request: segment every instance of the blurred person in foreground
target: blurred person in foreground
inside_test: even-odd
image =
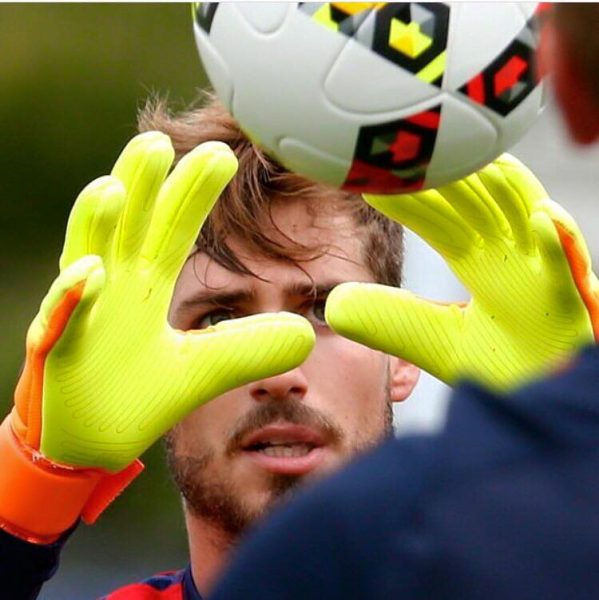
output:
[[[392,404],[408,397],[420,372],[411,364],[336,335],[324,322],[324,304],[329,291],[342,281],[361,281],[400,286],[402,263],[402,228],[363,202],[360,196],[314,184],[277,166],[250,143],[220,104],[212,99],[205,107],[172,117],[161,103],[148,106],[139,119],[142,133],[126,147],[109,177],[98,178],[82,191],[71,213],[57,277],[28,333],[26,364],[15,393],[15,408],[3,423],[0,444],[0,596],[13,600],[35,597],[44,580],[54,573],[62,546],[80,519],[92,523],[116,494],[139,472],[138,455],[167,430],[168,466],[183,497],[191,566],[117,590],[107,598],[204,598],[243,531],[303,482],[320,477],[393,432]],[[174,155],[178,166],[167,176]]]
[[[229,571],[213,596],[215,600],[357,598],[389,599],[442,598],[500,600],[590,600],[598,597],[599,579],[599,348],[590,345],[549,374],[522,386],[516,368],[500,387],[468,368],[461,374],[486,385],[462,381],[454,393],[445,427],[437,434],[388,442],[276,514],[241,547]],[[541,58],[553,74],[557,99],[573,140],[588,145],[599,138],[599,4],[554,4]],[[411,299],[400,293],[344,284],[328,297],[326,320],[345,335],[410,359],[426,369],[439,370],[437,354],[450,348],[440,336],[430,337],[429,352],[415,357],[414,340],[425,339],[416,326],[402,321],[401,314],[412,310]],[[548,251],[548,268],[554,263],[557,284],[563,293],[561,307],[571,306],[570,289],[577,288],[596,336],[599,329],[597,287],[587,256],[572,225],[555,218],[556,245]],[[528,325],[521,321],[520,344],[539,344],[543,330],[533,323],[536,302],[541,298],[542,274],[538,273],[539,294],[514,298],[521,315],[531,319]],[[371,197],[367,201],[408,224],[408,209],[399,208],[403,200]],[[420,310],[428,325],[443,323],[451,339],[455,333],[451,321],[438,306]],[[442,235],[423,222],[415,224],[433,245],[440,245]],[[425,191],[413,199],[441,208],[438,196]],[[471,226],[476,219],[466,206],[453,204]],[[568,257],[570,270],[560,270],[558,245]],[[509,219],[516,240],[519,217],[514,212]],[[497,268],[494,287],[503,288],[505,279]],[[479,229],[481,247],[490,243],[489,233]],[[538,237],[545,227],[540,219],[533,227]],[[381,330],[386,325],[393,325],[393,335]],[[440,193],[450,199],[452,185]],[[490,288],[478,306],[488,303]],[[572,320],[568,325],[573,333],[578,329]],[[500,320],[499,311],[487,316]]]

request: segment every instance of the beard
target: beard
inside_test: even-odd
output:
[[[166,436],[167,461],[170,473],[184,500],[188,513],[211,523],[230,539],[236,539],[265,514],[293,494],[297,486],[303,483],[307,476],[265,473],[268,495],[264,502],[251,504],[247,500],[247,495],[236,483],[233,478],[213,467],[215,457],[212,449],[204,448],[195,449],[193,456],[178,454],[176,448],[176,428]],[[241,450],[241,442],[249,433],[278,421],[311,427],[321,432],[331,445],[340,445],[346,436],[328,417],[300,402],[275,400],[262,403],[244,416],[237,422],[227,437],[226,455],[232,457]],[[386,402],[382,431],[375,437],[354,439],[346,453],[348,457],[360,453],[377,444],[381,438],[393,432],[393,414],[390,402]]]
[[[200,457],[180,456],[169,450],[167,455],[168,465],[173,479],[185,501],[186,508],[190,514],[209,522],[221,531],[228,539],[236,539],[262,517],[264,513],[290,494],[303,477],[272,474],[268,474],[269,499],[261,505],[251,504],[244,499],[243,490],[232,481],[224,476],[214,475],[208,468],[213,458],[213,453],[208,451]]]

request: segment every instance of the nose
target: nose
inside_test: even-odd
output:
[[[308,387],[308,383],[304,374],[300,368],[296,368],[282,374],[254,382],[250,386],[250,394],[252,398],[258,401],[273,400],[301,400],[305,397]]]

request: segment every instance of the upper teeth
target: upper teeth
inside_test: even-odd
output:
[[[258,451],[272,457],[294,457],[303,456],[309,453],[314,446],[304,443],[291,443],[293,444],[277,445],[271,445],[258,449]]]

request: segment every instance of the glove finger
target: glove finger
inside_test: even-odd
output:
[[[491,164],[479,173],[481,181],[502,211],[511,229],[511,235],[518,249],[525,254],[530,254],[534,248],[532,232],[529,221],[530,213],[530,203],[526,200],[526,196],[507,179],[499,166]]]
[[[56,313],[58,307],[71,290],[79,288],[81,293],[78,293],[77,306],[78,323],[83,317],[83,309],[93,304],[104,284],[105,274],[101,258],[94,255],[87,255],[64,269],[52,284],[41,304],[40,309],[28,332],[27,342],[39,346],[41,338],[47,335],[49,326]],[[69,314],[69,328],[75,328],[74,315]]]
[[[549,215],[544,210],[537,210],[531,216],[531,221],[541,260],[541,268],[546,272],[545,277],[554,283],[554,291],[555,303],[559,305],[562,311],[577,310],[581,301],[580,293],[576,286],[570,264],[560,238],[556,226]]]
[[[155,208],[141,254],[143,260],[159,267],[162,273],[174,281],[198,235],[202,225],[222,191],[233,176],[237,168],[237,160],[234,154],[225,144],[218,142],[208,142],[200,145],[182,159],[163,185],[158,197]]]
[[[15,392],[16,419],[15,424],[21,439],[34,448],[40,448],[42,412],[41,412],[44,370],[48,357],[62,344],[80,336],[82,327],[87,323],[89,308],[96,300],[104,283],[105,275],[101,260],[98,256],[86,256],[67,267],[53,283],[41,304],[40,309],[29,329],[27,336],[27,356],[24,369]]]
[[[456,343],[460,335],[460,325],[463,319],[462,310],[458,305],[446,305],[434,303],[418,297],[406,290],[374,284],[345,283],[336,287],[328,296],[325,311],[326,320],[330,327],[345,337],[380,351],[397,356],[412,363],[448,384],[455,382],[456,374],[454,365],[458,364]]]
[[[63,270],[76,261],[87,255],[96,255],[107,261],[114,232],[125,201],[125,190],[122,183],[114,177],[105,176],[94,180],[84,188],[77,198],[69,216],[63,249],[59,261],[60,270]]]
[[[569,246],[571,244],[571,253],[579,265],[580,270],[584,273],[585,277],[591,277],[592,272],[591,267],[591,257],[583,234],[578,225],[571,215],[562,207],[558,204],[548,199],[540,203],[537,208],[549,216],[555,225],[559,226],[558,231],[561,239],[563,234],[563,238],[567,237]],[[562,239],[562,242],[566,240]]]
[[[115,238],[115,259],[124,260],[135,255],[141,247],[149,223],[156,198],[174,159],[174,151],[169,137],[160,132],[150,131],[137,136],[129,142],[119,157],[112,170],[112,175],[123,183],[127,191],[127,200],[118,227]]]
[[[439,187],[438,191],[470,227],[485,239],[510,236],[511,234],[509,225],[505,215],[499,207],[494,197],[481,180],[477,172],[461,180]]]
[[[599,298],[597,294],[598,289],[597,279],[592,270],[590,254],[583,235],[577,224],[568,212],[553,201],[547,200],[541,204],[542,211],[549,215],[556,229],[571,274],[577,289],[586,307],[592,322],[595,339],[599,339]]]
[[[504,153],[493,162],[496,166],[500,168],[504,175],[513,186],[520,194],[522,202],[526,204],[529,213],[532,211],[537,202],[547,199],[548,195],[544,187],[528,167],[516,158],[508,153]]]
[[[478,235],[436,190],[432,189],[420,193],[395,196],[381,195],[364,195],[364,200],[370,205],[390,218],[409,228],[422,238],[446,259],[456,259],[468,252],[479,239]]]
[[[171,414],[167,418],[171,426],[196,407],[229,390],[253,381],[273,376],[297,367],[307,358],[313,347],[315,340],[314,330],[309,322],[299,315],[288,313],[267,313],[223,322],[206,330],[178,333],[183,339],[184,352],[188,358],[179,373],[182,392],[178,395],[182,402],[173,405]],[[159,419],[162,424],[163,408],[158,406],[153,410],[148,411],[139,427],[151,427],[152,420]]]
[[[534,243],[529,218],[536,205],[548,197],[542,185],[528,168],[514,157],[506,153],[497,159],[480,173],[481,179],[504,213],[510,225],[513,237],[518,248],[526,254],[532,254]]]

